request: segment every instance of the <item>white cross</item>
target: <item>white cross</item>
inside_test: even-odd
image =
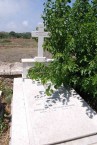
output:
[[[44,24],[42,23],[41,22],[38,26],[38,31],[32,31],[32,37],[38,37],[38,57],[43,57],[43,47],[44,39],[45,37],[49,37],[49,33],[48,32],[44,32]]]

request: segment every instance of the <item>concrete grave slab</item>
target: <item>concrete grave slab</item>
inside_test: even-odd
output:
[[[92,135],[94,136],[90,136],[79,139],[74,140],[62,143],[56,144],[59,145],[97,145],[97,135]]]
[[[39,82],[35,82],[31,80],[26,79],[23,83],[23,91],[25,100],[25,104],[27,119],[28,128],[30,144],[33,145],[58,144],[66,142],[69,142],[73,140],[77,140],[81,138],[88,138],[88,139],[92,136],[93,136],[97,135],[97,116],[96,112],[92,110],[82,98],[73,91],[75,90],[69,90],[64,88],[60,88],[60,89],[55,91],[55,92],[52,96],[48,96],[44,93],[45,89],[43,85],[42,86]],[[91,141],[92,140],[91,138],[90,143],[94,143],[97,142],[97,140],[94,141],[96,142]]]
[[[14,80],[13,102],[12,100],[12,115],[11,140],[10,145],[17,145],[21,144],[26,145],[48,145],[52,144],[57,145],[96,145],[97,143],[97,116],[96,112],[91,109],[83,99],[72,90],[61,88],[60,89],[55,91],[55,92],[52,96],[48,96],[44,93],[45,87],[40,84],[40,82],[33,81],[29,79],[25,79],[22,82],[22,78],[18,78]]]

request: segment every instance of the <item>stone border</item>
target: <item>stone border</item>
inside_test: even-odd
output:
[[[5,75],[21,75],[22,73],[22,63],[18,62],[12,63],[0,62],[0,76]]]

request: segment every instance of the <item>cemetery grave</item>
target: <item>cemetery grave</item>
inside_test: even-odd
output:
[[[13,93],[12,110],[12,121],[11,136],[10,145],[17,145],[21,144],[26,145],[51,145],[55,144],[66,145],[96,145],[97,143],[97,114],[72,88],[64,88],[63,86],[56,90],[54,92],[51,96],[47,96],[45,93],[46,86],[44,86],[38,81],[33,80],[29,79],[26,77],[28,69],[33,66],[36,61],[47,63],[49,63],[49,61],[53,61],[54,60],[49,60],[44,57],[43,58],[43,53],[41,45],[43,42],[43,36],[42,34],[42,40],[40,34],[39,35],[40,43],[37,44],[41,46],[39,47],[38,45],[38,56],[33,59],[22,59],[23,67],[23,71],[22,78],[15,78],[14,81]],[[34,34],[35,38],[37,33],[38,36],[38,32]],[[40,27],[43,27],[42,23]]]

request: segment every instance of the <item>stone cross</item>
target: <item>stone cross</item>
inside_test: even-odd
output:
[[[38,31],[32,31],[32,37],[38,37],[38,57],[43,57],[43,47],[44,39],[45,37],[49,37],[49,33],[48,32],[44,32],[44,24],[42,23],[41,22],[38,26]]]

